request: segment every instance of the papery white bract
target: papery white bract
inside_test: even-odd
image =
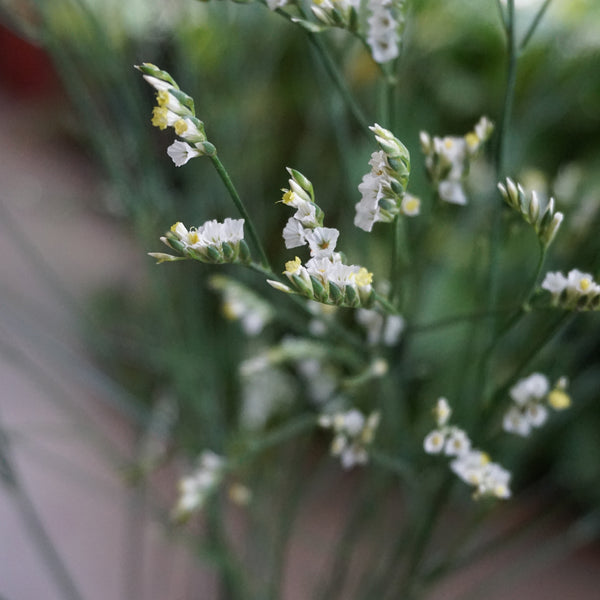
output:
[[[189,160],[202,154],[198,149],[185,142],[176,139],[167,149],[167,153],[177,167],[185,165]]]

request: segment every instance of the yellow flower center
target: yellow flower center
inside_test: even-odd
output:
[[[168,114],[168,110],[163,107],[158,106],[153,109],[152,125],[162,130],[166,129],[168,125],[168,119],[167,121]]]
[[[591,285],[591,280],[588,278],[583,278],[580,280],[580,284],[579,284],[582,291],[587,291]]]
[[[159,90],[157,93],[157,102],[159,106],[160,107],[164,107],[169,101],[169,92],[165,90]]]
[[[567,408],[571,405],[571,399],[569,395],[565,392],[559,389],[555,389],[550,392],[547,398],[548,403],[556,410],[563,410]]]
[[[184,133],[188,130],[188,126],[187,122],[183,119],[179,119],[174,123],[174,127],[176,134],[181,136]]]
[[[286,272],[292,274],[296,272],[300,269],[301,265],[301,261],[299,257],[295,257],[295,259],[290,261],[287,261],[285,264]]]
[[[282,197],[282,202],[285,204],[291,204],[295,199],[295,194],[292,190],[284,189],[282,190],[284,193]]]
[[[470,132],[465,135],[465,140],[470,149],[474,149],[479,145],[480,141],[477,135],[474,132]]]
[[[357,285],[361,287],[369,285],[372,283],[373,274],[367,271],[367,268],[362,267],[356,274],[354,278]]]
[[[449,150],[453,147],[454,143],[452,139],[448,138],[447,137],[444,141],[444,146]]]
[[[420,202],[417,198],[411,198],[407,200],[406,199],[404,209],[405,207],[405,212],[411,213],[419,210]]]

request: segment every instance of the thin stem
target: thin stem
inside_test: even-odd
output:
[[[533,20],[531,24],[523,38],[519,46],[519,51],[523,51],[526,46],[530,40],[543,16],[548,8],[550,4],[551,0],[545,0],[545,1],[538,11]]]
[[[236,207],[244,219],[251,239],[260,256],[260,260],[264,268],[270,268],[268,259],[261,242],[257,234],[253,223],[226,169],[216,154],[208,155],[229,193]]]
[[[507,81],[505,91],[502,113],[500,119],[498,139],[496,150],[495,163],[496,174],[497,180],[501,180],[504,173],[504,159],[506,140],[511,116],[515,90],[516,78],[516,71],[518,55],[516,46],[515,23],[515,15],[514,0],[508,0],[508,10],[507,17],[504,23],[507,45]]]
[[[370,123],[366,118],[362,109],[350,91],[344,78],[328,49],[318,34],[312,33],[304,30],[311,44],[321,58],[324,67],[353,116],[363,131],[370,139],[371,135],[369,128]],[[291,15],[279,7],[276,12],[290,22],[294,22]],[[309,16],[306,12],[303,6],[299,3],[299,9],[303,18],[308,20]]]
[[[9,441],[2,425],[0,423],[0,473],[1,479],[12,494],[19,510],[25,526],[35,543],[36,548],[43,558],[57,586],[66,600],[84,600],[45,528],[36,508],[29,495],[21,484],[14,461],[12,460]]]

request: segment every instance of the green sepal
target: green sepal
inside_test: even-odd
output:
[[[184,92],[178,89],[172,89],[168,91],[179,101],[179,103],[187,109],[188,109],[191,115],[195,114],[194,102],[193,98],[188,95]]]
[[[348,28],[350,32],[355,33],[358,31],[358,14],[355,8],[351,7],[349,14],[349,17]]]
[[[207,246],[204,250],[210,261],[213,262],[217,263],[222,262],[222,255],[215,246]]]
[[[251,262],[251,254],[248,246],[244,239],[239,242],[238,257],[238,261],[246,264]]]
[[[345,304],[352,307],[358,307],[361,305],[359,296],[358,296],[357,292],[352,285],[347,285],[345,289]]]
[[[291,277],[294,284],[302,293],[302,294],[312,298],[314,294],[313,295],[313,290],[309,288],[305,280],[295,274],[292,274]]]
[[[165,71],[160,69],[155,65],[151,63],[142,63],[142,65],[135,65],[135,68],[145,74],[156,78],[166,82],[173,86],[178,91],[179,87],[175,81],[169,73]]]
[[[217,152],[216,147],[211,143],[207,141],[202,141],[193,145],[206,156],[215,156]]]
[[[166,232],[165,237],[169,246],[173,249],[179,252],[185,252],[186,246],[171,232]]]
[[[314,203],[314,192],[312,182],[305,176],[301,172],[289,167],[286,169],[296,183],[304,190],[309,193],[310,196]]]
[[[335,283],[329,282],[329,293],[331,298],[336,305],[342,305],[344,302],[344,295],[341,289]]]
[[[231,262],[235,259],[235,255],[236,253],[234,247],[232,247],[232,245],[227,242],[223,242],[221,246],[222,252],[224,257],[227,262]]]
[[[321,302],[326,302],[328,298],[328,294],[325,288],[319,280],[315,277],[311,275],[310,278],[313,287],[313,291],[316,299]]]

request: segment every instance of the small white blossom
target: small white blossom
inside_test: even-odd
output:
[[[339,235],[339,230],[333,228],[317,227],[306,232],[305,239],[309,246],[312,257],[330,257],[333,255]]]
[[[202,155],[202,152],[195,147],[185,142],[176,139],[167,149],[167,153],[177,167],[183,166],[191,159]]]
[[[297,247],[304,246],[306,242],[305,235],[306,237],[306,231],[301,222],[294,217],[290,217],[287,222],[283,230],[283,236],[286,248],[290,249]]]
[[[442,431],[436,430],[432,430],[426,437],[424,441],[424,448],[427,453],[432,454],[437,454],[441,453],[444,448],[445,442],[445,435]]]
[[[330,450],[333,456],[339,456],[343,468],[348,469],[356,465],[365,465],[368,461],[368,455],[367,448],[372,442],[379,423],[379,412],[372,413],[367,417],[355,408],[348,411],[320,416],[318,422],[321,427],[333,429],[334,435]]]

